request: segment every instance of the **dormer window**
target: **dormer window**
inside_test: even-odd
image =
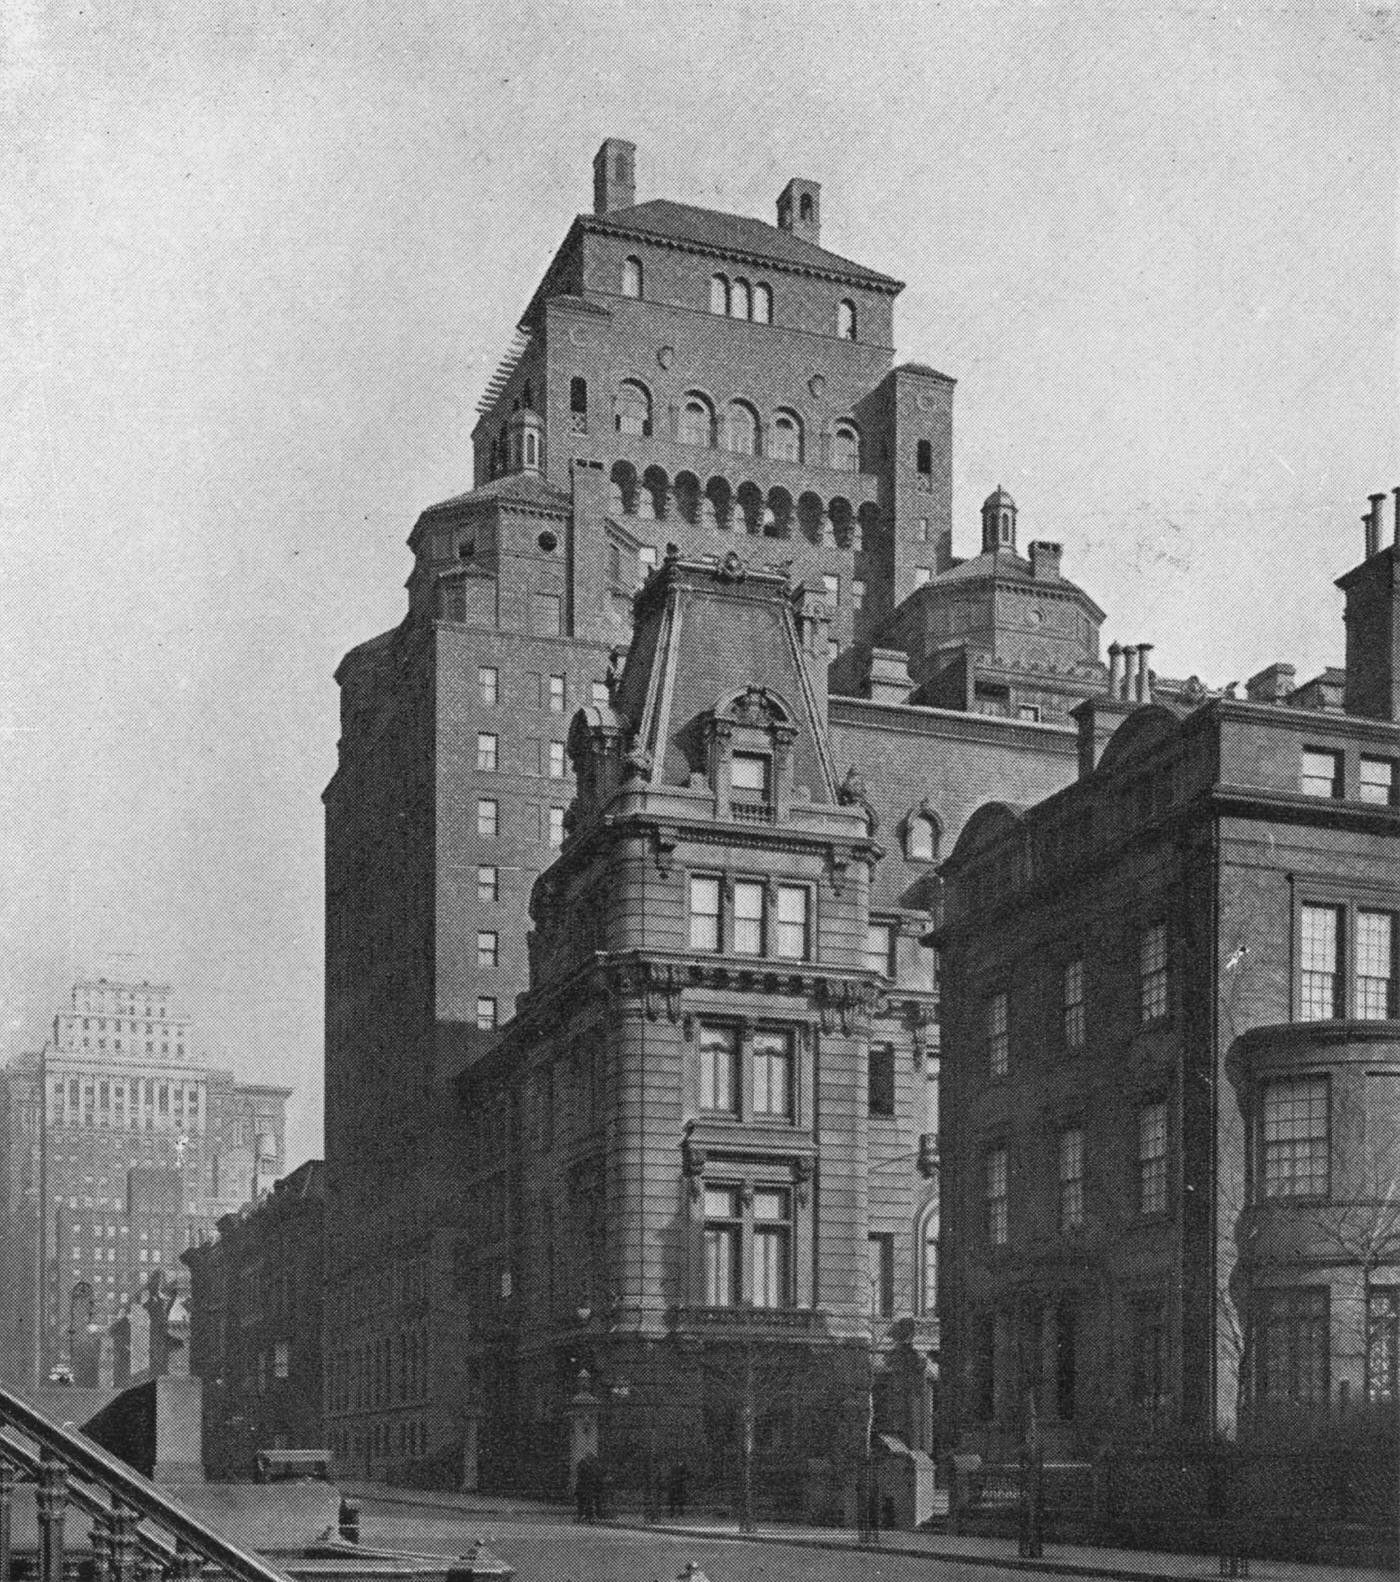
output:
[[[771,798],[771,764],[767,755],[745,752],[735,752],[732,757],[730,781],[732,794],[735,798],[749,801],[768,802]]]

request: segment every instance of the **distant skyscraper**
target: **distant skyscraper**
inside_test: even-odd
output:
[[[230,1070],[210,1068],[193,1046],[190,1021],[173,1005],[170,985],[99,980],[76,983],[68,1006],[55,1017],[52,1037],[41,1051],[21,1056],[0,1072],[0,1374],[20,1382],[32,1378],[37,1360],[45,1373],[68,1356],[71,1328],[116,1317],[123,1297],[159,1268],[174,1274],[181,1251],[212,1231],[218,1218],[267,1192],[284,1167],[286,1088],[238,1083]],[[35,1345],[41,1239],[45,1273],[40,1348]],[[46,1205],[41,1231],[38,1203]]]

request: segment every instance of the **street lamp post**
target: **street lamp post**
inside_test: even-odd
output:
[[[865,1420],[861,1478],[858,1496],[858,1522],[859,1542],[863,1545],[879,1546],[879,1504],[874,1475],[875,1401],[875,1380],[877,1353],[875,1323],[878,1304],[876,1278],[872,1272],[868,1282],[868,1331],[866,1339]]]

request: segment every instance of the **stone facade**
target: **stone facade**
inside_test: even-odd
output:
[[[1349,660],[1343,710],[1319,707],[1317,687],[1291,688],[1276,665],[1249,683],[1249,702],[1217,697],[1194,706],[1101,697],[1078,706],[1082,770],[1076,783],[1028,810],[997,801],[972,816],[946,866],[947,910],[943,929],[943,1309],[951,1413],[964,1445],[999,1456],[1013,1450],[1033,1422],[1058,1454],[1085,1455],[1110,1444],[1317,1423],[1372,1402],[1394,1411],[1400,1252],[1400,1033],[1396,954],[1400,939],[1400,726],[1390,714],[1386,649],[1349,640],[1371,619],[1373,591],[1391,586],[1397,550],[1388,544],[1347,577]]]

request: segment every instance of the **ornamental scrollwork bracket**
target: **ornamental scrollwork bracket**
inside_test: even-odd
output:
[[[677,842],[677,836],[674,830],[661,826],[653,828],[652,839],[654,858],[659,875],[663,878],[670,878],[672,862]]]
[[[810,1197],[810,1186],[814,1172],[812,1160],[800,1156],[792,1162],[792,1170],[796,1199],[799,1206],[806,1208]]]
[[[703,1188],[703,1175],[707,1159],[706,1150],[693,1140],[690,1123],[686,1128],[681,1142],[682,1174],[688,1183],[691,1198],[695,1201],[699,1201]]]
[[[664,1013],[670,1021],[675,1022],[679,1019],[682,987],[681,975],[673,964],[659,965],[648,963],[644,965],[644,1005],[648,1019],[655,1021]]]

